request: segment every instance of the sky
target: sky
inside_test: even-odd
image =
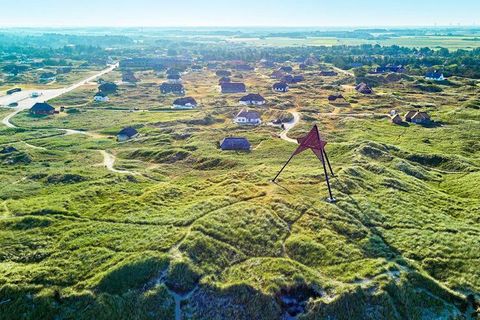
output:
[[[465,26],[480,25],[480,0],[0,0],[0,27],[11,27],[114,26],[118,27],[129,26],[147,27],[176,26],[271,26],[296,27],[371,26]]]

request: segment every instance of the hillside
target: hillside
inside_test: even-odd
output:
[[[282,94],[271,91],[273,68],[257,65],[254,71],[236,71],[233,78],[246,84],[249,92],[262,94],[268,103],[250,108],[260,112],[264,124],[257,127],[241,127],[231,121],[241,108],[237,101],[243,94],[221,95],[215,70],[189,71],[181,75],[187,93],[200,103],[194,110],[171,110],[173,96],[161,94],[157,86],[166,80],[151,70],[133,70],[140,81],[134,86],[121,83],[121,69],[110,72],[104,78],[121,84],[108,102],[92,102],[98,85],[91,82],[47,102],[57,108],[65,105],[65,112],[48,116],[34,116],[23,110],[9,121],[18,128],[0,127],[0,148],[11,145],[17,150],[0,155],[0,319],[417,319],[475,319],[480,299],[480,183],[480,112],[474,107],[480,92],[479,84],[459,77],[437,85],[442,92],[427,92],[421,89],[432,84],[415,75],[388,82],[379,79],[372,96],[354,91],[355,78],[342,73],[332,77],[321,76],[318,69],[332,66],[318,63],[301,72],[293,62],[295,72],[304,74],[306,81],[291,85],[290,91]],[[300,122],[287,133],[289,138],[303,137],[315,123],[328,143],[326,148],[336,176],[331,181],[337,203],[328,203],[322,164],[308,151],[293,159],[276,184],[270,182],[297,146],[278,137],[283,129],[267,124],[279,118],[291,119],[291,111],[299,112]],[[387,116],[393,108],[403,115],[411,109],[426,111],[434,121],[431,125],[392,124]],[[229,136],[247,137],[252,145],[250,152],[220,151],[219,141]],[[126,126],[134,126],[140,134],[130,141],[116,142],[115,135]],[[326,97],[340,91],[347,101],[343,106],[331,104]],[[2,107],[0,115],[3,119],[12,111]]]

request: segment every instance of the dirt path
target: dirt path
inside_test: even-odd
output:
[[[284,130],[279,136],[281,139],[291,143],[298,144],[297,140],[288,137],[288,135],[289,131],[295,127],[299,122],[301,117],[299,113],[300,112],[298,112],[294,110],[287,111],[293,115],[293,120],[287,123],[283,124],[285,129]]]
[[[103,164],[107,169],[108,170],[115,173],[126,174],[131,174],[133,175],[137,173],[125,170],[118,170],[114,168],[115,160],[116,162],[116,157],[112,154],[111,154],[104,150],[99,150],[99,151],[103,156],[104,157]]]
[[[354,73],[332,66],[332,70],[333,69],[339,73],[341,73],[345,75],[355,77]]]

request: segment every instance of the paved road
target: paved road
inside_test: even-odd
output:
[[[81,86],[98,78],[105,74],[110,72],[118,66],[118,64],[114,64],[92,76],[68,87],[56,89],[28,90],[0,97],[0,105],[8,105],[15,102],[18,103],[18,107],[12,108],[12,113],[8,114],[1,122],[8,127],[13,128],[17,127],[10,122],[11,118],[20,112],[31,108],[36,102],[45,102],[76,89]],[[34,92],[40,93],[40,97],[32,98],[30,95]]]
[[[14,94],[0,97],[0,105],[7,105],[14,102],[18,103],[18,106],[12,109],[12,113],[3,118],[1,122],[8,127],[15,128],[16,126],[10,122],[11,118],[20,112],[31,108],[36,102],[44,102],[60,96],[92,81],[101,76],[114,70],[119,65],[117,64],[112,65],[98,73],[71,86],[59,89],[28,90],[19,92]],[[104,158],[103,163],[108,170],[115,173],[134,174],[133,172],[114,169],[114,164],[116,160],[115,156],[103,150],[100,151]],[[79,134],[94,137],[99,136],[89,132],[70,129],[56,129],[65,132],[65,135]],[[40,93],[40,97],[33,98],[30,96],[34,92]],[[24,142],[29,147],[47,150],[45,148],[33,146]]]

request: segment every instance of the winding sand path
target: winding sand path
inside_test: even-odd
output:
[[[103,156],[104,157],[103,164],[107,169],[108,170],[115,173],[126,174],[130,174],[135,175],[136,173],[126,170],[118,170],[114,168],[114,166],[116,159],[115,155],[111,154],[104,150],[99,150],[99,151]]]
[[[283,124],[285,129],[281,132],[279,137],[283,140],[291,143],[298,144],[297,140],[288,137],[288,135],[289,131],[295,127],[299,122],[301,118],[300,113],[294,110],[287,111],[293,115],[293,120],[287,123]]]

